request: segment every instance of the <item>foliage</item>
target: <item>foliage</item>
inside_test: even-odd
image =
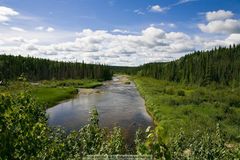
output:
[[[176,93],[180,96],[185,96],[185,91],[181,90],[180,90]]]
[[[68,134],[61,128],[52,128],[48,127],[47,122],[45,108],[44,106],[40,105],[27,93],[22,93],[14,96],[7,94],[1,94],[0,99],[0,159],[63,159],[81,159],[86,156],[94,154],[99,155],[110,155],[125,154],[129,152],[126,149],[124,140],[120,128],[115,127],[111,131],[99,127],[98,113],[95,107],[91,112],[90,123],[82,128],[78,131],[73,131]],[[138,131],[135,141],[136,145],[136,151],[132,153],[140,155],[149,154],[158,159],[182,159],[180,157],[191,159],[205,159],[215,159],[213,158],[228,159],[239,158],[239,147],[235,146],[231,148],[232,144],[227,144],[223,138],[219,128],[217,128],[215,134],[207,134],[212,132],[207,132],[195,133],[192,138],[188,138],[182,133],[171,139],[170,143],[166,143],[165,138],[166,134],[163,128],[158,126],[155,130],[147,129],[146,132]]]
[[[61,88],[57,87],[58,88],[41,87],[35,87],[37,88],[33,88],[31,91],[32,96],[36,97],[36,99],[40,102],[45,104],[49,107],[51,107],[58,103],[62,100],[68,99],[73,97],[73,95],[74,95],[78,92],[76,88],[70,87]]]
[[[28,93],[23,93],[16,96],[1,94],[0,99],[0,142],[0,159],[80,159],[89,154],[122,154],[125,148],[121,132],[119,128],[114,128],[112,132],[109,132],[105,129],[101,129],[98,124],[98,114],[95,108],[92,110],[90,118],[90,123],[78,131],[74,131],[67,135],[64,130],[60,128],[49,128],[47,125],[47,120],[45,116],[45,107],[38,104]]]
[[[6,55],[0,55],[0,80],[16,80],[20,75],[24,75],[27,79],[32,81],[47,80],[55,79],[59,80],[66,79],[89,79],[108,80],[112,78],[112,74],[108,66],[103,65],[91,64],[85,64],[84,62],[80,63],[76,62],[75,63],[71,62],[61,62],[44,59],[29,57],[16,56]]]
[[[94,88],[102,85],[102,82],[100,82],[96,80],[87,80],[89,79],[75,80],[71,79],[65,80],[48,80],[40,81],[33,83],[27,82],[26,78],[22,76],[20,76],[18,81],[10,81],[8,82],[8,86],[0,86],[0,92],[3,93],[11,93],[16,94],[25,91],[29,91],[33,97],[35,97],[40,103],[44,103],[48,106],[46,107],[51,107],[56,104],[63,100],[71,98],[78,93],[78,88]],[[24,81],[22,80],[25,79]]]
[[[216,159],[227,160],[236,158],[240,158],[237,154],[237,147],[233,148],[228,148],[222,136],[222,134],[218,124],[215,130],[213,131],[204,132],[198,131],[194,132],[191,138],[187,138],[184,134],[184,132],[180,132],[172,141],[169,145],[172,155],[172,159],[180,160],[182,159],[186,159],[203,160],[201,159],[212,160]]]
[[[236,146],[229,148],[222,136],[220,129],[218,124],[215,132],[209,131],[207,132],[197,131],[192,134],[191,138],[187,138],[183,131],[176,135],[171,139],[170,143],[166,144],[162,141],[158,128],[151,130],[147,129],[145,133],[141,131],[137,132],[135,141],[136,145],[136,150],[137,154],[141,155],[148,154],[152,155],[154,159],[167,159],[182,160],[186,159],[193,160],[213,160],[218,159],[225,160],[236,159],[240,158],[239,151],[239,147]]]
[[[179,132],[179,128],[182,128],[186,136],[191,136],[195,130],[199,130],[203,131],[207,129],[214,129],[217,123],[218,123],[222,126],[222,130],[226,138],[236,142],[240,142],[239,136],[240,124],[240,109],[238,106],[238,100],[240,99],[240,95],[239,88],[220,87],[218,86],[199,87],[198,85],[186,85],[173,82],[158,80],[151,78],[143,77],[133,77],[135,83],[138,89],[145,100],[147,109],[154,119],[157,125],[163,127],[168,136],[166,138],[166,142],[171,137]],[[183,92],[182,96],[179,96],[179,91]]]
[[[148,126],[145,133],[140,130],[137,131],[136,136],[135,142],[136,148],[136,153],[139,155],[152,155],[154,159],[170,159],[170,153],[168,148],[164,142],[158,129],[152,130]]]
[[[206,86],[212,83],[214,83],[232,86],[239,86],[240,80],[240,45],[234,45],[227,48],[220,47],[209,51],[197,51],[192,54],[187,55],[177,60],[171,62],[157,63],[151,63],[143,65],[138,68],[138,74],[144,76],[152,77],[158,79],[178,82],[187,83],[198,84],[202,86]]]
[[[18,96],[13,98],[11,95],[0,95],[0,112],[1,110],[0,119],[1,120],[0,127],[0,154],[2,159],[30,159],[30,157],[35,157],[38,153],[39,149],[43,148],[45,144],[45,138],[49,129],[48,129],[46,121],[44,107],[42,106],[37,106],[36,102],[28,95],[20,94]]]
[[[120,66],[110,66],[110,70],[115,74],[125,74],[132,75],[136,75],[140,68],[138,67],[134,67]]]
[[[46,80],[41,82],[41,84],[47,87],[57,88],[58,87],[67,87],[84,88],[94,88],[102,85],[102,83],[98,81],[94,80],[86,79],[80,79],[82,80],[76,79],[69,79],[65,80],[54,80],[46,81]]]

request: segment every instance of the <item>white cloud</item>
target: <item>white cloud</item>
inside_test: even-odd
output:
[[[25,30],[19,27],[10,27],[11,30],[19,32],[27,32]]]
[[[208,49],[208,50],[213,48],[221,46],[228,47],[230,45],[236,44],[240,44],[240,34],[230,34],[229,36],[224,39],[220,39],[210,40],[212,39],[206,40],[202,39],[202,48],[204,49]]]
[[[174,5],[179,5],[191,2],[197,1],[199,0],[180,0]]]
[[[225,41],[228,45],[233,44],[239,44],[240,42],[240,34],[231,34],[230,36],[225,39]]]
[[[23,34],[22,37],[18,37],[8,38],[10,40],[5,42],[5,53],[9,53],[16,50],[17,45],[20,49],[16,53],[26,54],[33,55],[39,57],[69,61],[74,61],[76,60],[81,61],[83,60],[87,62],[102,63],[113,65],[137,65],[149,62],[156,61],[165,61],[170,60],[174,57],[178,57],[183,54],[190,51],[194,48],[194,44],[191,42],[191,38],[185,34],[180,32],[172,32],[168,33],[163,30],[159,28],[153,27],[148,27],[137,34],[133,34],[127,33],[125,34],[114,32],[114,34],[105,30],[98,30],[94,31],[90,29],[85,29],[77,33],[75,40],[71,41],[67,41],[60,43],[54,43],[38,45],[39,41],[35,41],[30,37],[25,39]]]
[[[177,26],[173,23],[167,24],[170,26],[168,27],[174,28]]]
[[[120,33],[124,34],[131,33],[127,30],[117,29],[112,30],[113,33]]]
[[[203,24],[203,23],[198,24],[198,28],[203,32],[210,33],[220,33],[225,34],[240,33],[240,21],[239,19],[235,19],[231,18],[235,15],[230,11],[220,10],[216,11],[213,11],[205,13],[207,22],[207,24]]]
[[[0,6],[0,22],[5,22],[9,21],[11,17],[19,15],[20,14],[11,8],[6,7],[4,6]]]
[[[155,12],[164,12],[167,8],[164,7],[164,8],[159,5],[152,5],[154,6],[150,6],[150,11]]]
[[[137,9],[133,11],[135,13],[139,15],[144,15],[146,14],[139,9]]]
[[[212,21],[205,25],[206,24],[198,24],[199,29],[204,32],[211,33],[240,33],[240,20],[231,19],[228,19],[224,20],[218,20]]]
[[[0,45],[1,43],[0,53],[2,53],[27,56],[28,55],[36,57],[52,59],[52,60],[77,61],[81,62],[83,60],[89,63],[102,63],[112,65],[139,65],[145,63],[159,61],[169,61],[180,57],[197,49],[210,49],[219,45],[226,46],[233,43],[237,44],[240,43],[240,35],[237,31],[239,26],[239,20],[229,19],[223,19],[219,20],[213,20],[205,24],[199,24],[199,28],[205,32],[214,33],[229,33],[229,35],[213,36],[209,38],[198,36],[191,36],[182,32],[166,32],[164,29],[176,26],[172,23],[164,23],[154,24],[136,33],[117,28],[109,31],[105,30],[98,30],[84,29],[77,33],[69,31],[64,31],[56,30],[48,25],[44,26],[40,25],[33,29],[29,29],[28,25],[24,26],[28,31],[18,27],[2,26],[0,28]],[[37,25],[42,23],[33,23]],[[32,19],[28,19],[28,21],[32,21]],[[49,32],[53,32],[50,35]]]
[[[160,22],[162,23],[154,24],[150,24],[150,26],[154,27],[158,27],[166,29],[172,28],[176,28],[177,26],[173,23],[168,23]]]
[[[218,11],[214,11],[208,12],[206,14],[206,18],[208,21],[223,20],[228,19],[233,17],[234,15],[231,11],[219,10]]]
[[[44,30],[44,27],[43,26],[39,26],[34,29],[40,31]]]
[[[53,32],[55,31],[55,29],[51,27],[37,26],[39,27],[35,27],[35,30],[40,31]]]
[[[49,27],[45,30],[48,32],[52,32],[56,30],[55,29],[51,27]]]
[[[128,33],[124,34],[117,32],[102,30],[97,30],[85,29],[75,34],[75,38],[59,42],[53,41],[70,34],[58,35],[59,30],[55,32],[51,36],[46,32],[36,32],[30,33],[28,32],[20,34],[22,32],[15,32],[10,35],[1,35],[0,40],[1,44],[4,44],[0,51],[9,54],[11,53],[25,55],[29,55],[37,57],[53,59],[53,60],[76,61],[83,61],[90,63],[102,63],[112,65],[139,65],[145,63],[157,61],[168,61],[184,55],[197,49],[210,49],[216,46],[226,46],[235,43],[240,43],[240,34],[232,34],[222,39],[213,37],[208,39],[203,37],[192,37],[182,32],[167,32],[158,27],[150,26],[143,30],[137,34]],[[51,37],[55,37],[52,42],[43,42]],[[20,36],[13,36],[18,33]],[[114,31],[122,31],[117,29]]]

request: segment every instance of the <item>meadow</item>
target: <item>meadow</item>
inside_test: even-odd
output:
[[[145,100],[147,110],[153,118],[157,127],[162,128],[161,133],[165,143],[170,143],[170,138],[182,131],[184,132],[187,137],[191,137],[194,132],[198,131],[212,133],[218,123],[227,142],[233,144],[240,142],[240,87],[234,87],[215,85],[210,85],[206,87],[201,87],[197,85],[183,84],[179,83],[153,79],[154,78],[136,76],[132,78],[141,94]]]

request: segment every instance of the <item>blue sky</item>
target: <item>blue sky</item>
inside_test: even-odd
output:
[[[210,49],[216,46],[227,46],[231,44],[240,42],[240,0],[37,0],[0,0],[0,46],[1,44],[0,53],[39,57],[57,60],[74,61],[85,61],[91,63],[103,63],[113,65],[139,65],[145,63],[156,61],[167,61],[175,59],[195,50],[200,50]]]

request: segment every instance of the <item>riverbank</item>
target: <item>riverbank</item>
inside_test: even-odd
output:
[[[163,128],[162,133],[164,138],[167,143],[172,136],[177,134],[181,131],[185,132],[187,136],[191,136],[193,132],[198,130],[203,131],[208,131],[216,129],[216,124],[219,123],[221,128],[227,139],[231,140],[229,141],[239,142],[240,124],[239,125],[240,119],[239,117],[240,113],[240,108],[236,106],[239,104],[240,94],[239,89],[236,88],[234,89],[226,87],[222,88],[212,87],[208,87],[191,86],[165,81],[157,80],[152,78],[142,77],[132,77],[140,93],[145,100],[146,106],[148,111],[153,118],[156,124],[162,128]]]
[[[61,80],[55,81],[57,80],[47,81],[41,81],[33,83],[25,82],[13,81],[9,82],[7,86],[1,86],[0,89],[1,93],[7,93],[16,94],[25,91],[25,92],[29,92],[32,96],[38,100],[38,102],[43,103],[47,105],[47,109],[55,105],[64,100],[72,98],[78,93],[78,88],[94,88],[102,85],[103,83],[96,80],[89,80],[85,79],[83,80]]]

